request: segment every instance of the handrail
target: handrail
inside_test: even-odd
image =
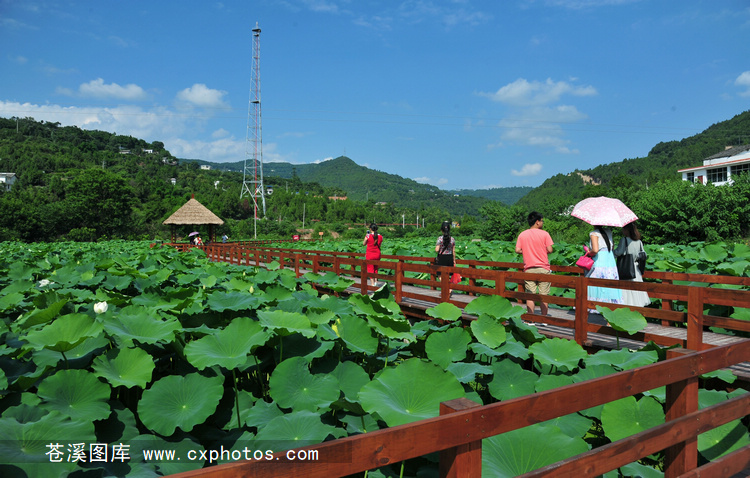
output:
[[[535,471],[523,476],[597,476],[666,448],[665,476],[671,478],[697,469],[697,435],[728,422],[745,416],[750,405],[750,393],[698,412],[698,376],[706,373],[750,360],[750,339],[739,343],[697,352],[686,350],[672,350],[665,361],[518,398],[482,406],[465,399],[454,400],[441,404],[441,416],[301,448],[296,450],[315,450],[320,459],[314,462],[287,461],[283,452],[276,453],[273,461],[255,461],[225,464],[210,468],[175,474],[172,478],[229,478],[241,476],[260,478],[305,476],[325,478],[344,476],[441,451],[441,476],[475,478],[481,477],[481,440],[487,438],[648,391],[666,385],[667,422],[660,426]],[[743,469],[750,455],[750,445],[722,463],[723,467],[735,473]]]

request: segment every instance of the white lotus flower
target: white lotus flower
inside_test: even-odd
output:
[[[94,305],[94,310],[97,314],[101,314],[106,312],[108,309],[108,305],[106,301],[102,301],[104,302],[99,302]]]
[[[47,279],[43,279],[39,281],[38,285],[39,287],[43,287],[47,286],[52,283]]]

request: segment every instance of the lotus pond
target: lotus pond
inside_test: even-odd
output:
[[[355,295],[345,298],[320,294],[313,285],[323,282],[329,290],[344,290],[350,283],[333,275],[297,277],[289,270],[265,270],[209,262],[200,250],[181,254],[169,248],[140,243],[115,241],[97,244],[0,244],[0,476],[57,477],[160,476],[202,467],[207,462],[199,452],[223,449],[282,450],[437,416],[439,402],[464,397],[485,405],[656,362],[664,357],[664,351],[651,344],[638,351],[602,351],[589,356],[576,342],[546,338],[519,319],[524,310],[499,297],[480,297],[465,309],[479,318],[466,329],[453,322],[460,310],[448,303],[428,310],[436,320],[410,324],[385,288],[371,296]],[[664,389],[659,389],[485,440],[483,447],[484,476],[514,476],[664,423]],[[700,456],[710,460],[749,443],[748,428],[739,419],[698,437]],[[436,457],[429,456],[368,472],[368,476],[437,476]],[[655,455],[606,476],[660,476],[661,456]],[[701,408],[745,391],[725,392],[720,388],[700,391]],[[173,449],[183,460],[145,459],[143,450]],[[738,271],[737,246],[713,264]],[[713,383],[731,383],[734,376],[718,372]],[[649,262],[671,261],[652,256]],[[389,250],[385,254],[415,254]]]

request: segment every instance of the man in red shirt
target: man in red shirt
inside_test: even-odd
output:
[[[539,274],[547,274],[551,273],[548,254],[553,252],[553,242],[549,233],[543,230],[543,215],[533,210],[527,218],[530,228],[522,232],[517,239],[516,248],[516,253],[523,254],[524,272]],[[551,283],[545,282],[526,280],[525,285],[526,292],[549,295]],[[528,313],[533,313],[535,306],[534,300],[526,300]],[[540,307],[542,316],[548,314],[548,305],[541,300]]]

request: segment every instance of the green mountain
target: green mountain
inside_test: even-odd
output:
[[[343,156],[314,164],[295,164],[275,162],[264,164],[264,182],[267,187],[284,188],[289,179],[296,178],[303,182],[317,183],[324,187],[339,190],[349,198],[358,201],[373,201],[377,203],[388,203],[400,208],[420,209],[428,206],[441,208],[456,216],[469,215],[478,216],[480,207],[490,200],[499,200],[509,205],[514,203],[532,188],[511,188],[503,195],[504,189],[480,190],[445,191],[435,186],[420,183],[400,176],[371,169],[358,165],[350,158]],[[215,163],[193,160],[180,161],[192,161],[208,165],[213,169],[228,171],[242,171],[243,162],[227,163]]]

